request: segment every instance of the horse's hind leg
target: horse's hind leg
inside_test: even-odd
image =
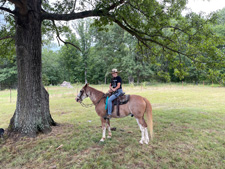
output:
[[[108,118],[107,123],[108,130],[108,134],[107,138],[111,138],[112,136],[112,134],[110,126],[110,120]]]
[[[136,120],[141,131],[141,136],[142,134],[141,139],[139,142],[139,143],[143,144],[144,138],[144,127],[140,124],[139,119],[136,119]]]
[[[142,145],[143,143],[148,144],[149,142],[149,138],[148,134],[147,125],[143,117],[142,118],[136,119],[138,124],[141,131],[142,136],[140,142]]]

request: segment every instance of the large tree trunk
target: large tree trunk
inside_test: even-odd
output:
[[[27,1],[30,11],[25,14],[27,15],[19,15],[15,18],[16,22],[16,52],[17,58],[18,80],[18,89],[17,102],[16,109],[13,116],[10,121],[9,130],[10,133],[17,133],[21,135],[31,136],[35,136],[39,132],[45,133],[51,131],[51,125],[55,125],[55,123],[51,117],[49,110],[49,96],[47,92],[42,84],[41,67],[41,27],[41,1],[29,0],[31,1]]]

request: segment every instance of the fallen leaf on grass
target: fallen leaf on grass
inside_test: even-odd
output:
[[[63,144],[62,144],[57,148],[55,149],[57,150],[63,147]]]
[[[58,167],[56,166],[55,164],[54,166],[50,166],[49,169],[54,169]]]

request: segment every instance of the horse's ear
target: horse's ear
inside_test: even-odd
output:
[[[86,83],[84,87],[85,88],[90,84],[88,83]]]

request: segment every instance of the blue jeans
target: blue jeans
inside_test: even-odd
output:
[[[111,115],[112,113],[112,101],[118,97],[119,97],[119,95],[123,93],[122,89],[118,89],[116,93],[111,95],[108,99],[108,115]]]

